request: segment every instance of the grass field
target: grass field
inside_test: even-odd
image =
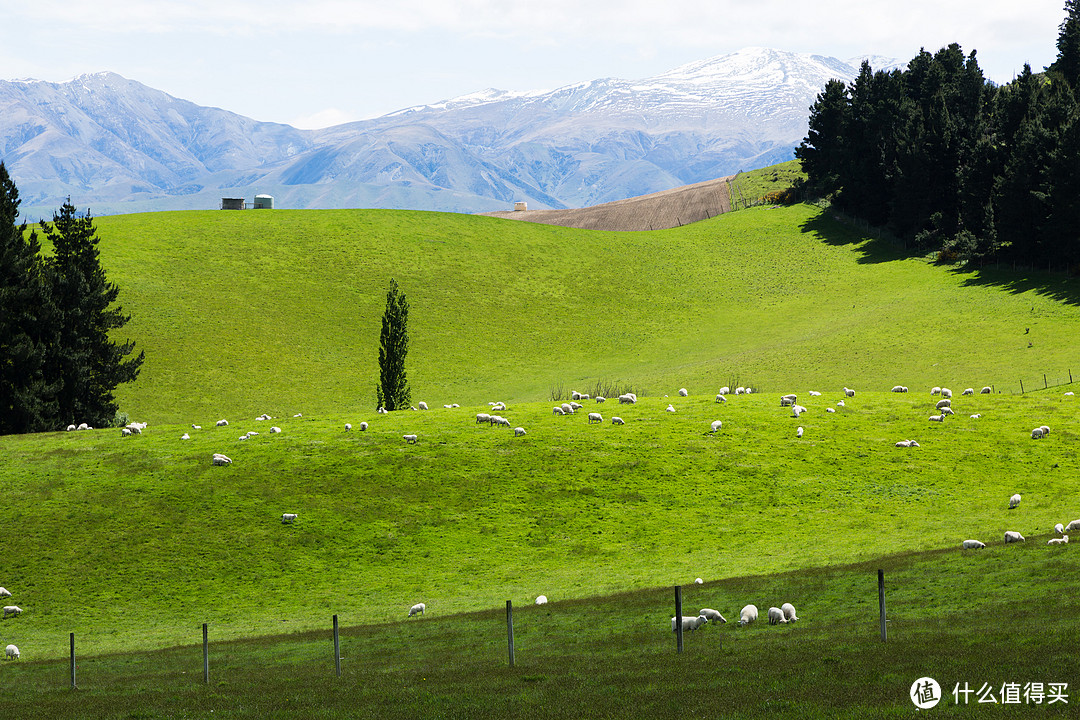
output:
[[[9,527],[0,579],[24,614],[0,623],[0,644],[17,643],[24,659],[0,665],[0,690],[14,717],[285,717],[466,717],[909,717],[908,686],[925,674],[943,683],[1068,682],[1077,675],[1076,553],[1046,544],[1055,523],[1080,518],[1076,401],[1066,387],[1012,395],[1047,371],[1068,375],[1078,325],[1076,283],[1049,277],[963,272],[896,255],[813,207],[745,210],[678,230],[650,233],[597,233],[472,217],[387,211],[169,213],[99,219],[102,258],[133,321],[125,330],[148,353],[141,380],[120,392],[123,410],[151,425],[141,436],[121,438],[117,429],[0,437],[0,488]],[[434,409],[375,415],[373,397],[378,323],[390,274],[409,293],[413,397]],[[668,624],[674,584],[684,585],[688,611],[710,605],[734,621],[742,604],[757,603],[764,618],[750,628],[704,627],[677,657]],[[629,382],[642,398],[634,407],[610,401],[566,418],[552,415],[551,389],[589,391],[598,380]],[[474,415],[496,399],[509,403],[504,415],[528,435],[475,424]],[[876,573],[887,570],[891,640],[877,640]],[[504,603],[517,606],[518,667],[506,668]],[[343,678],[334,677],[328,627],[334,613],[345,625]],[[937,425],[930,385],[952,386],[956,416]],[[215,644],[211,687],[201,684],[200,625],[206,622]],[[764,612],[786,600],[804,619],[791,627],[765,627]],[[69,632],[79,637],[80,691],[66,689]],[[763,392],[713,401],[718,387],[750,384]],[[796,420],[777,398],[794,391],[809,411]],[[1068,717],[1061,703],[1025,708],[1031,717]],[[979,706],[978,716],[1021,717],[1019,708]],[[406,608],[421,600],[429,615],[405,623]],[[1029,542],[1005,547],[1004,530],[1021,530]],[[960,389],[985,385],[996,393],[961,398]],[[965,538],[983,539],[986,551],[960,551]],[[233,457],[232,466],[211,467],[214,451]],[[1044,423],[1053,433],[1035,442],[1029,429]],[[590,426],[583,412],[599,409],[606,422]],[[894,442],[912,438],[922,447],[897,449]]]

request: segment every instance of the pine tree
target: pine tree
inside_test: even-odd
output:
[[[382,320],[379,355],[380,381],[376,388],[378,406],[390,410],[409,408],[410,394],[405,368],[405,359],[408,349],[408,339],[407,324],[409,307],[405,294],[399,291],[398,283],[392,278],[386,301],[386,306]]]
[[[120,289],[108,281],[99,260],[98,239],[89,211],[80,218],[69,201],[65,203],[51,224],[41,221],[42,230],[53,245],[54,255],[46,264],[47,277],[58,313],[58,340],[49,360],[49,371],[60,386],[57,397],[59,420],[64,424],[85,422],[93,426],[106,426],[113,422],[117,409],[113,393],[118,385],[135,380],[144,360],[144,352],[133,358],[134,342],[118,344],[110,340],[109,332],[122,328],[130,319],[119,306],[113,307]]]
[[[808,184],[813,191],[823,196],[830,195],[838,190],[843,161],[844,145],[844,129],[847,118],[848,102],[847,87],[843,82],[835,79],[828,81],[811,108],[807,136],[795,151],[795,155],[802,163],[802,167],[808,178]]]
[[[1059,36],[1057,42],[1058,56],[1055,62],[1047,69],[1060,74],[1068,83],[1073,90],[1080,90],[1080,2],[1076,0],[1066,0],[1065,5],[1066,17],[1059,27]]]
[[[4,165],[0,161],[0,434],[37,432],[57,428],[55,392],[57,387],[47,381],[45,373],[46,349],[51,343],[50,334],[54,325],[53,309],[45,283],[43,262],[36,234],[26,235],[26,224],[16,225],[19,203],[18,192]]]

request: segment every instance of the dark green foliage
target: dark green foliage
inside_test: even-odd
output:
[[[397,282],[392,278],[382,322],[379,355],[380,381],[376,388],[378,407],[382,407],[389,411],[408,408],[410,404],[410,394],[405,367],[405,360],[408,349],[408,335],[407,326],[409,306],[405,294],[399,291]]]
[[[1080,259],[1080,137],[1077,87],[1080,82],[1080,14],[1075,0],[1068,0],[1058,42],[1059,58],[1044,75],[1034,75],[1028,66],[1012,83],[999,87],[985,81],[974,51],[965,56],[956,43],[931,54],[923,49],[902,72],[874,73],[866,62],[849,88],[831,81],[812,108],[808,134],[796,154],[804,163],[810,189],[832,197],[837,206],[908,241],[920,252],[940,252],[941,259],[965,261],[991,259],[1075,265]]]
[[[119,288],[107,280],[99,261],[98,240],[90,213],[78,218],[75,208],[68,201],[54,217],[52,223],[41,222],[42,230],[53,245],[54,255],[45,263],[45,273],[57,311],[55,325],[57,337],[47,360],[47,377],[59,385],[56,397],[58,405],[56,416],[60,425],[85,422],[95,427],[110,425],[118,408],[112,393],[118,385],[136,379],[145,353],[130,359],[135,343],[116,344],[110,340],[109,333],[124,326],[129,320],[120,307],[111,307],[118,297]]]
[[[56,415],[56,384],[47,380],[45,373],[46,348],[54,342],[53,332],[55,313],[45,282],[44,269],[36,234],[26,234],[26,224],[16,225],[19,203],[18,192],[4,165],[0,162],[0,434],[33,432],[51,429]]]

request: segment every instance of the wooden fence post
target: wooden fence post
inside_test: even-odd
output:
[[[338,616],[336,613],[333,617],[333,631],[334,647],[335,667],[337,677],[341,677],[341,662],[339,636],[339,625]]]
[[[675,585],[675,629],[677,637],[677,651],[682,654],[683,648],[683,631],[681,617],[682,619],[682,607],[681,586]]]
[[[506,604],[507,630],[508,636],[508,644],[509,666],[512,667],[515,665],[515,653],[513,629],[512,606],[512,601],[507,599]]]
[[[883,569],[878,569],[878,587],[879,599],[880,621],[880,632],[882,642],[886,642],[887,638],[886,621],[886,612],[884,586],[884,578]]]
[[[208,643],[208,628],[207,623],[202,623],[203,645],[203,661],[204,681],[205,685],[209,683]]]
[[[75,636],[74,632],[70,632],[70,665],[71,687],[73,689],[77,689],[76,680],[75,640]]]
[[[1022,379],[1020,381],[1021,393],[1024,394],[1025,392],[1023,384]]]

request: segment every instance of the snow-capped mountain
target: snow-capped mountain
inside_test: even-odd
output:
[[[24,212],[48,214],[70,196],[79,207],[90,206],[96,214],[157,209],[216,208],[220,198],[272,193],[279,207],[391,207],[475,212],[502,209],[517,200],[530,201],[530,207],[580,207],[663,190],[787,160],[805,133],[809,107],[829,78],[852,81],[863,58],[845,60],[750,47],[739,52],[694,62],[644,80],[598,79],[547,91],[518,92],[490,89],[428,105],[409,108],[378,118],[314,131],[252,120],[220,109],[201,107],[111,73],[82,76],[64,84],[29,81],[0,81],[0,155],[19,188]],[[874,70],[899,66],[895,61],[870,57]]]

